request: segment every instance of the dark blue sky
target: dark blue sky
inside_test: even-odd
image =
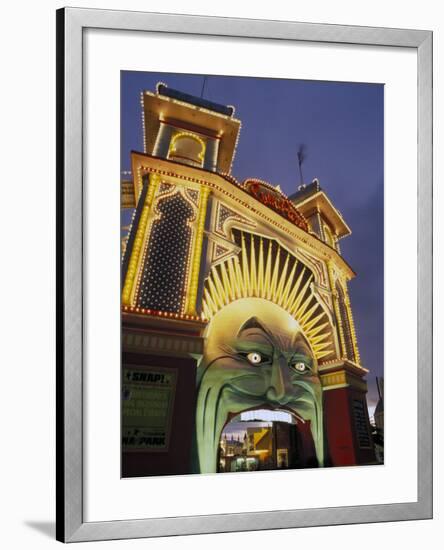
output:
[[[377,399],[375,376],[383,375],[383,283],[384,131],[383,122],[384,88],[382,84],[370,84],[217,76],[208,76],[203,97],[216,102],[237,107],[235,116],[243,122],[232,173],[240,181],[248,177],[256,177],[280,186],[287,195],[295,192],[299,183],[297,151],[300,144],[305,144],[306,150],[303,172],[305,184],[318,177],[322,187],[352,229],[352,235],[340,241],[342,254],[358,275],[350,282],[349,288],[363,367],[370,369],[368,402],[372,409]],[[143,150],[140,97],[141,90],[155,91],[156,82],[165,82],[168,86],[195,95],[201,96],[203,76],[162,73],[122,72],[121,85],[121,170],[130,170],[130,150]]]

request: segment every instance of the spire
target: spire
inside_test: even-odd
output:
[[[306,148],[305,144],[301,144],[300,143],[299,148],[297,153],[299,170],[300,180],[300,185],[302,186],[304,182],[303,180],[302,165],[306,157]]]

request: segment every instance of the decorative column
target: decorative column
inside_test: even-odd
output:
[[[217,161],[219,144],[219,140],[208,138],[206,144],[205,156],[204,163],[204,168],[211,171],[215,172],[217,169]]]
[[[355,359],[355,363],[359,365],[361,363],[356,334],[352,311],[349,297],[347,288],[345,288],[345,303],[350,330]]]
[[[161,122],[153,151],[153,155],[158,157],[167,158],[173,130],[171,126],[168,126]]]
[[[187,297],[185,308],[185,313],[189,315],[196,315],[196,304],[198,289],[201,258],[205,223],[209,194],[210,196],[210,187],[202,186],[199,193],[198,214],[196,222],[195,236],[194,241],[190,266],[190,274],[188,286]]]
[[[138,224],[129,262],[122,293],[122,305],[133,305],[134,292],[136,279],[140,264],[142,253],[146,239],[146,232],[149,218],[155,194],[161,178],[156,174],[151,174],[149,182],[149,186],[145,198],[145,200]]]
[[[333,271],[332,267],[331,262],[328,262],[327,267],[330,287],[332,294],[337,327],[341,346],[341,356],[344,357],[346,353],[345,350],[346,350],[345,339],[339,307],[338,300],[338,296],[334,282]]]

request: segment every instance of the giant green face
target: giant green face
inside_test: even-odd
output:
[[[323,465],[322,391],[317,371],[317,364],[308,342],[295,319],[279,306],[260,298],[244,298],[236,301],[226,306],[213,317],[207,328],[204,355],[199,367],[198,378],[199,383],[196,416],[196,431],[200,471],[204,473],[217,472],[217,458],[220,436],[225,425],[232,416],[246,410],[265,408],[285,410],[294,414],[299,420],[310,421],[311,429],[319,465]]]

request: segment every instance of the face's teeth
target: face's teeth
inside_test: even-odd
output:
[[[277,410],[258,409],[250,411],[242,412],[240,420],[243,421],[259,421],[268,422],[279,421],[283,422],[292,423],[292,415],[288,412]]]

